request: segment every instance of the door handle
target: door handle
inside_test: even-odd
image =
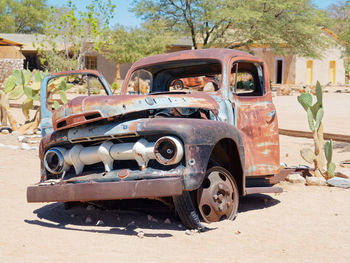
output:
[[[273,110],[267,113],[269,114],[267,114],[268,120],[266,121],[269,125],[270,124],[274,121],[276,114],[276,110]]]

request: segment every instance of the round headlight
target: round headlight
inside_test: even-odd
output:
[[[170,136],[166,136],[157,140],[154,146],[154,152],[156,160],[160,163],[164,165],[172,165],[177,163],[180,162],[183,156],[183,146],[180,140],[174,137]]]

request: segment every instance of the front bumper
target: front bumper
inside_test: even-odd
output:
[[[159,197],[181,195],[183,191],[183,183],[181,177],[168,177],[170,178],[154,179],[147,179],[126,181],[110,182],[95,182],[77,183],[53,184],[35,185],[27,187],[27,202],[58,202],[81,201],[106,200],[127,199]]]

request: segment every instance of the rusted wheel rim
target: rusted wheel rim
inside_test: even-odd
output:
[[[229,219],[231,220],[235,218],[237,210],[238,204],[238,196],[237,189],[236,185],[231,176],[226,170],[219,167],[214,167],[208,171],[207,176],[197,194],[197,201],[200,212],[203,218],[207,222],[216,222],[222,220]]]

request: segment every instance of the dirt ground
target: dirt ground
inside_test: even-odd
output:
[[[284,182],[280,183],[284,190],[281,194],[264,194],[247,196],[240,199],[239,214],[235,221],[225,221],[208,225],[210,231],[189,235],[185,234],[185,229],[174,215],[173,211],[159,204],[155,205],[151,202],[147,202],[144,207],[138,202],[123,202],[109,210],[87,207],[81,207],[65,210],[62,203],[44,204],[26,204],[26,186],[39,181],[39,159],[36,151],[18,150],[0,147],[0,262],[144,262],[306,262],[350,262],[350,190],[327,187],[308,187],[300,184],[294,185]],[[289,165],[306,164],[299,156],[299,148],[312,145],[312,140],[280,136],[281,150],[281,160]],[[299,107],[293,104],[294,96],[275,98],[281,126],[292,113],[279,105]],[[339,131],[350,133],[346,121],[346,116],[336,121],[330,116],[340,114],[345,104],[339,104],[339,110],[329,111],[329,117],[333,126],[330,132]],[[338,164],[340,160],[350,159],[350,143],[335,143],[334,161]],[[14,136],[0,134],[0,144],[11,145],[19,145]],[[306,122],[306,116],[300,114],[299,118],[289,118],[297,123]],[[330,104],[345,98],[337,97],[328,99]],[[97,226],[98,220],[102,220],[105,224]],[[136,236],[142,231],[144,238]],[[86,223],[87,216],[91,219],[91,223]],[[134,209],[127,209],[130,204]],[[170,219],[170,224],[163,221]]]

